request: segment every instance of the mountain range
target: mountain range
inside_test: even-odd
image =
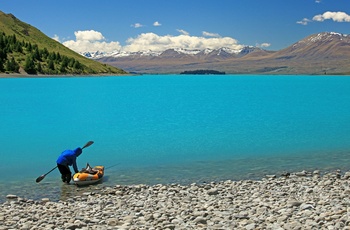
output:
[[[350,75],[350,35],[331,32],[324,32],[311,35],[299,41],[284,49],[276,51],[271,51],[251,46],[246,46],[239,50],[235,50],[225,47],[218,49],[190,50],[186,49],[170,49],[160,52],[151,51],[129,52],[117,51],[112,53],[94,52],[79,54],[69,49],[58,42],[50,38],[34,27],[21,21],[11,14],[6,14],[0,11],[0,32],[2,37],[0,43],[0,72],[10,73],[15,72],[26,73],[25,69],[29,69],[35,73],[50,74],[127,74],[125,73],[174,74],[186,72],[200,72],[204,71],[213,72],[217,71],[229,74],[312,74],[316,75],[331,74],[337,74]],[[5,44],[10,40],[12,44]]]
[[[192,50],[180,49],[169,49],[162,52],[154,52],[150,50],[141,52],[127,52],[117,51],[112,53],[94,52],[88,52],[81,54],[97,61],[121,68],[129,72],[140,73],[152,73],[177,74],[185,71],[202,70],[211,70],[222,71],[229,74],[313,74],[317,75],[324,74],[350,74],[350,35],[348,35],[332,32],[324,32],[311,35],[299,41],[284,49],[277,51],[270,51],[248,45],[240,50],[233,50],[225,47],[218,49]]]

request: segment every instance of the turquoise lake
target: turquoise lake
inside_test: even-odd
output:
[[[185,184],[225,180],[260,179],[267,174],[278,175],[284,171],[319,170],[326,172],[338,169],[345,171],[350,169],[350,78],[346,76],[292,76],[214,75],[200,76],[178,75],[141,75],[143,76],[103,77],[4,78],[0,80],[0,153],[1,161],[0,174],[0,201],[4,201],[7,194],[15,194],[22,197],[36,199],[48,197],[54,200],[65,199],[86,191],[106,186],[136,184],[180,183]],[[94,144],[84,150],[78,161],[78,167],[83,168],[88,161],[91,165],[104,165],[106,169],[103,184],[81,188],[71,185],[63,185],[57,168],[40,183],[35,183],[36,178],[52,169],[59,154],[64,150],[83,146],[88,140],[94,140]]]

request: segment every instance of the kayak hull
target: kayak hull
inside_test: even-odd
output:
[[[88,172],[84,170],[81,171],[73,175],[73,182],[77,185],[88,185],[95,184],[102,181],[103,180],[104,172],[104,166],[94,166],[96,167],[92,168],[92,171]]]

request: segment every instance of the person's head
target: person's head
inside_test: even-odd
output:
[[[75,154],[77,157],[82,153],[82,149],[79,147],[74,150]]]

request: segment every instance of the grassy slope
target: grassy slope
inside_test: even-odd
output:
[[[50,38],[34,27],[21,21],[11,14],[6,14],[0,11],[0,31],[4,31],[6,35],[11,35],[15,34],[17,39],[21,41],[23,40],[29,42],[33,44],[37,44],[40,49],[46,48],[50,52],[58,52],[62,55],[74,58],[84,65],[85,65],[96,71],[97,73],[104,74],[128,74],[125,71],[109,65],[103,64],[99,62],[88,59],[64,46],[60,43]]]

